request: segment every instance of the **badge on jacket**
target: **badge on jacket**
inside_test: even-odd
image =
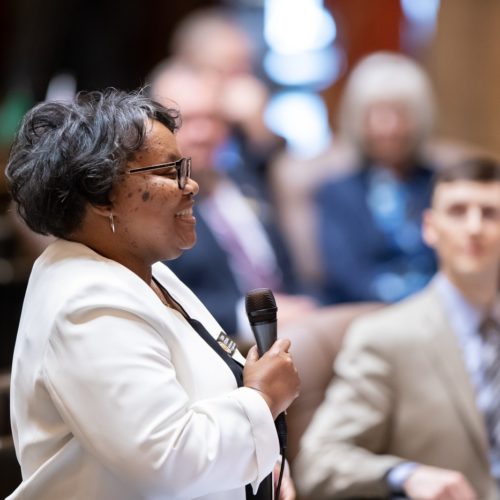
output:
[[[233,356],[234,352],[236,351],[237,345],[235,341],[234,341],[229,337],[228,337],[222,330],[217,339],[218,344],[231,356]]]

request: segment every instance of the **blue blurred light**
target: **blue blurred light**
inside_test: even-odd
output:
[[[330,13],[324,9],[321,0],[266,0],[264,7],[264,37],[271,50],[283,54],[291,54],[320,49],[326,47],[334,41],[336,36],[336,25]]]
[[[308,91],[284,91],[272,96],[265,113],[265,122],[274,131],[286,139],[288,147],[294,154],[304,157],[312,157],[323,151],[330,142],[331,136],[328,119],[328,113],[324,102],[319,95]]]
[[[405,15],[409,21],[419,24],[427,24],[434,25],[436,21],[440,5],[440,0],[401,0],[401,6]]]
[[[270,51],[265,56],[263,62],[263,66],[268,76],[275,82],[282,85],[287,85],[302,86],[307,85],[315,87],[318,90],[326,88],[335,82],[342,74],[345,70],[345,53],[334,45],[320,50],[296,54],[282,54]]]

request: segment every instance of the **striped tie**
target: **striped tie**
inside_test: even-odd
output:
[[[481,322],[479,329],[482,339],[482,355],[483,383],[479,390],[480,407],[483,409],[488,435],[493,474],[496,478],[498,484],[500,485],[500,326],[496,320],[490,317],[488,317]]]

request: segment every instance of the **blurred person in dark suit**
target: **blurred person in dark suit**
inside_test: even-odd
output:
[[[498,280],[500,269],[500,164],[489,159],[475,157],[444,168],[437,174],[431,206],[424,214],[423,238],[438,254],[439,272],[424,290],[398,303],[356,320],[350,328],[335,366],[335,376],[320,407],[302,441],[299,456],[295,461],[295,475],[299,489],[315,500],[337,498],[386,498],[391,495],[405,495],[410,498],[430,500],[498,500],[500,491],[500,299],[498,291]]]
[[[280,310],[279,321],[285,322],[314,309],[314,302],[308,297],[294,294],[301,290],[296,281],[288,256],[268,203],[244,188],[253,181],[237,182],[217,167],[218,153],[229,133],[229,127],[221,107],[221,94],[224,88],[219,76],[210,71],[201,70],[177,61],[169,60],[159,65],[151,75],[151,94],[162,103],[171,98],[179,105],[183,115],[183,125],[178,134],[178,140],[182,149],[193,158],[193,176],[200,185],[200,200],[195,212],[198,218],[198,242],[194,249],[168,265],[198,294],[229,335],[243,335],[249,332],[247,319],[244,310],[244,295],[252,288],[266,287],[278,292],[276,296]],[[253,172],[245,169],[242,173],[248,179]]]
[[[357,156],[349,172],[322,183],[315,194],[318,230],[317,235],[324,273],[322,285],[324,300],[328,303],[373,300],[388,302],[396,301],[424,287],[436,270],[435,255],[422,240],[420,228],[422,213],[429,204],[432,172],[435,167],[424,159],[423,151],[432,130],[434,119],[434,104],[429,80],[417,63],[402,55],[389,53],[374,53],[363,60],[354,68],[344,91],[340,119],[340,131],[344,140],[352,145]]]
[[[255,187],[267,195],[267,185],[268,169],[274,156],[283,150],[285,143],[283,139],[268,128],[264,120],[264,113],[269,97],[269,91],[264,80],[257,76],[258,45],[234,10],[220,6],[196,9],[181,20],[172,36],[170,47],[170,54],[180,61],[200,70],[212,72],[218,76],[224,89],[221,93],[220,110],[230,126],[229,133],[220,152],[218,168],[223,169],[238,181],[241,170],[250,170],[255,180],[259,182]]]

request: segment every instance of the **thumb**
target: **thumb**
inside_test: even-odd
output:
[[[246,362],[248,363],[252,363],[256,362],[259,358],[258,350],[256,345],[253,345],[249,350],[246,357]]]

